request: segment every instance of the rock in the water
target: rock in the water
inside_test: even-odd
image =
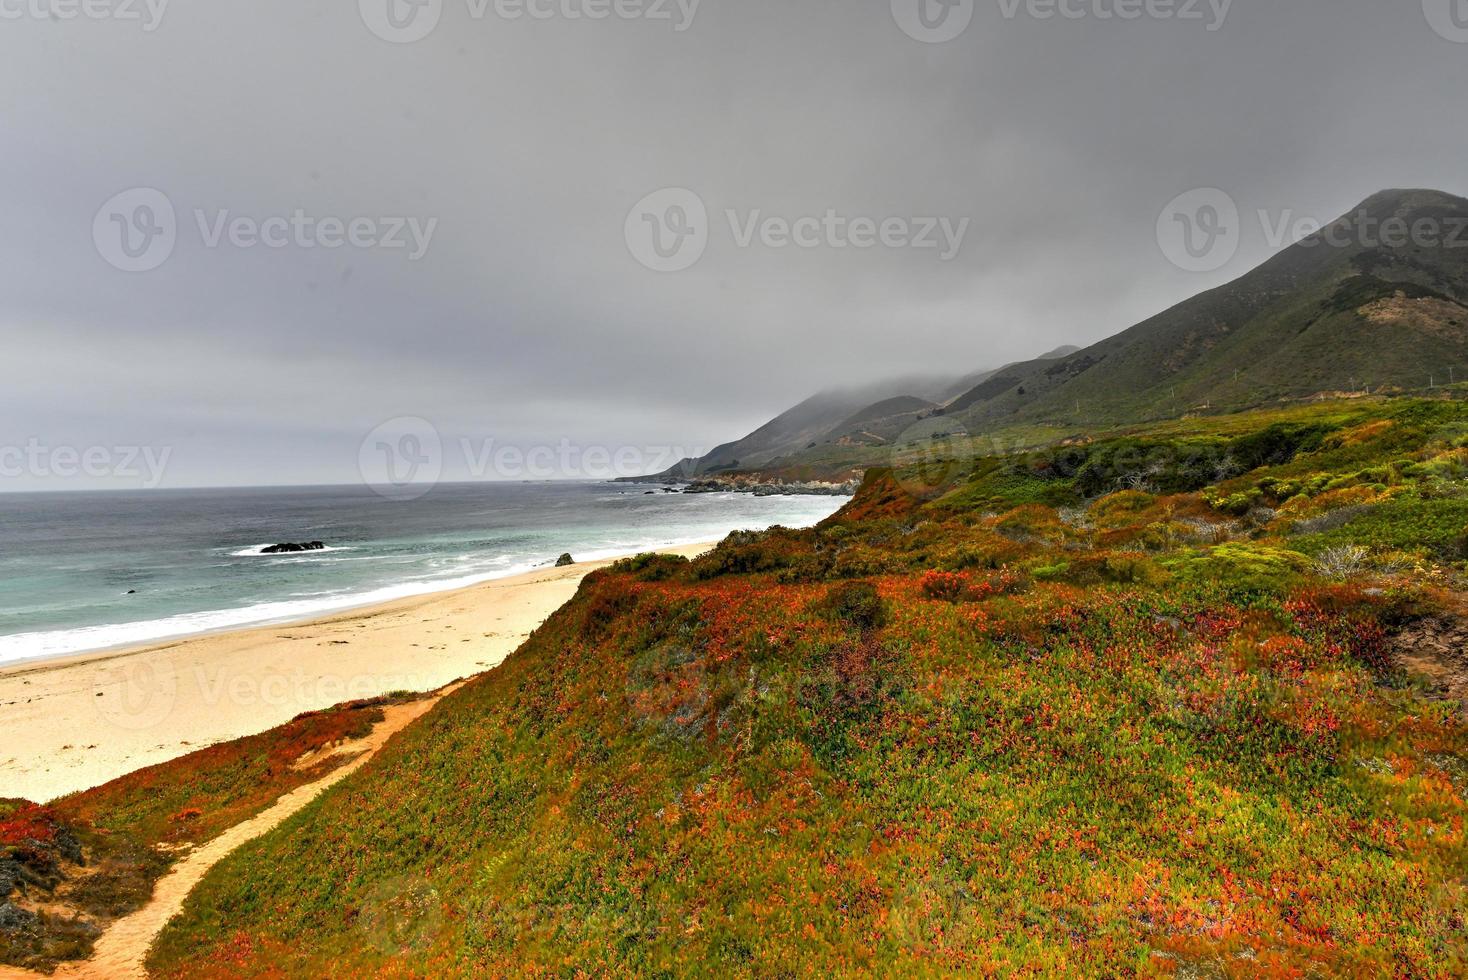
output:
[[[556,567],[565,567],[574,565],[576,563],[572,555],[568,553],[561,555],[556,564]]]
[[[318,541],[304,543],[290,543],[278,544],[264,548],[260,554],[266,555],[289,554],[325,550],[325,543]]]

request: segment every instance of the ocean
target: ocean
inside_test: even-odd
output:
[[[48,658],[241,627],[295,621],[399,598],[457,588],[550,565],[564,552],[585,561],[649,549],[718,539],[734,530],[810,526],[835,512],[846,500],[826,497],[759,497],[736,494],[647,494],[647,486],[598,482],[440,485],[420,500],[387,500],[365,487],[339,487],[0,494],[0,664]],[[325,542],[326,551],[267,556],[260,553],[270,543]]]

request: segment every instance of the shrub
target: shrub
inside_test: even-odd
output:
[[[1258,487],[1251,487],[1246,490],[1230,493],[1208,496],[1207,501],[1215,510],[1236,516],[1243,516],[1260,503],[1264,498],[1264,491]]]
[[[928,598],[951,602],[968,601],[980,601],[996,595],[1003,595],[1023,591],[1030,584],[1025,577],[1009,569],[1003,569],[974,579],[968,574],[934,570],[924,573],[920,583],[921,590]]]
[[[966,574],[932,570],[923,575],[920,586],[923,594],[929,598],[943,601],[956,602],[962,599],[969,589],[969,578]]]
[[[1336,579],[1345,579],[1354,577],[1363,571],[1370,552],[1367,548],[1355,545],[1346,545],[1330,548],[1319,554],[1314,561],[1314,570],[1324,577]]]
[[[836,585],[829,590],[823,602],[824,609],[838,620],[863,630],[878,628],[885,624],[887,617],[886,608],[875,587],[870,582],[858,581]]]
[[[890,557],[890,553],[867,547],[860,547],[847,550],[837,557],[832,566],[830,573],[832,577],[839,579],[861,578],[879,575],[898,570],[902,566]]]
[[[1000,570],[973,581],[965,597],[972,600],[981,600],[996,595],[1007,595],[1025,591],[1030,584],[1025,577],[1008,569]]]
[[[1338,529],[1354,520],[1371,512],[1377,505],[1369,504],[1359,504],[1328,511],[1318,516],[1296,522],[1291,529],[1294,534],[1310,534],[1321,533]]]
[[[1118,583],[1156,585],[1166,581],[1167,575],[1154,562],[1140,555],[1121,554],[1106,557],[1103,564],[1103,573],[1108,580]]]
[[[760,541],[746,541],[732,536],[712,552],[699,558],[692,563],[693,574],[697,579],[706,580],[728,575],[776,571],[787,566],[791,559],[786,555]]]
[[[995,531],[1011,540],[1028,541],[1038,538],[1063,538],[1063,526],[1055,510],[1039,505],[1027,505],[1015,509],[1003,515],[995,524]]]
[[[1071,567],[1069,562],[1062,561],[1054,564],[1044,565],[1031,569],[1031,576],[1040,581],[1059,581],[1065,578]]]
[[[682,556],[653,553],[643,553],[616,563],[609,567],[612,572],[634,575],[641,581],[650,582],[659,582],[668,580],[690,565],[690,560]]]
[[[1231,443],[1230,452],[1248,471],[1266,466],[1279,466],[1294,460],[1298,455],[1318,450],[1334,429],[1331,425],[1324,423],[1299,424],[1279,423],[1238,438]]]
[[[1228,541],[1234,532],[1236,525],[1231,522],[1214,522],[1202,519],[1191,519],[1183,522],[1188,529],[1185,535],[1200,543],[1208,545],[1222,544]]]
[[[1282,593],[1298,582],[1301,576],[1310,566],[1310,559],[1303,554],[1254,543],[1236,542],[1223,544],[1207,550],[1186,552],[1163,561],[1162,566],[1175,574],[1182,583],[1195,586],[1220,585],[1226,593]]]
[[[1405,469],[1405,475],[1424,481],[1458,483],[1468,478],[1468,450],[1458,448],[1435,456],[1428,460]]]
[[[803,584],[823,582],[836,577],[831,570],[836,557],[829,551],[803,554],[797,557],[786,567],[776,573],[776,581],[782,584]]]
[[[1090,509],[1090,516],[1104,526],[1114,522],[1129,523],[1136,515],[1152,506],[1156,501],[1156,497],[1150,494],[1134,490],[1124,490],[1098,500]]]

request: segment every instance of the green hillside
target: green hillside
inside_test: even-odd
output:
[[[1468,370],[1468,201],[1432,191],[1391,191],[1374,196],[1326,230],[1290,248],[1236,282],[1201,295],[1127,331],[1062,360],[1012,367],[956,401],[950,411],[976,428],[1036,421],[1065,425],[1130,423],[1200,411],[1236,410],[1324,393],[1425,389]],[[1406,227],[1441,230],[1439,235],[1401,243],[1385,232],[1394,220]]]
[[[854,417],[892,416],[867,426],[844,425],[831,432],[829,416],[783,443],[750,436],[762,452],[719,451],[689,465],[690,471],[750,469],[814,476],[848,476],[869,466],[893,464],[893,448],[945,433],[1001,437],[1008,444],[1035,444],[1056,437],[1195,414],[1215,414],[1349,394],[1423,392],[1468,378],[1468,201],[1435,191],[1386,191],[1371,198],[1316,235],[1289,248],[1236,281],[1200,295],[1082,351],[1066,347],[1038,359],[969,377],[970,386],[939,395],[941,421],[924,422],[933,413],[919,408],[902,415],[873,405]]]
[[[456,692],[320,801],[214,868],[155,947],[149,966],[162,976],[821,976],[894,975],[1461,976],[1468,967],[1464,875],[1468,737],[1462,708],[1401,667],[1400,644],[1459,618],[1468,538],[1468,404],[1374,399],[1168,423],[1036,452],[870,474],[858,498],[816,530],[738,534],[697,562],[643,556],[596,575],[504,665]]]

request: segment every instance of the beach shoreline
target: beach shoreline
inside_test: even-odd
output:
[[[113,655],[120,656],[202,637],[316,622],[435,596],[465,591],[495,581],[515,580],[554,568],[554,562],[542,561],[534,564],[527,563],[505,571],[487,572],[461,578],[373,586],[367,593],[335,597],[331,604],[291,614],[247,619],[231,624],[188,628],[178,632],[164,632],[134,640],[107,642],[62,652],[43,653],[8,659],[0,656],[0,675],[29,667],[85,661],[90,662]],[[631,551],[608,549],[583,553],[578,565],[605,565],[643,552],[678,553],[689,547],[708,549],[714,545],[700,539],[678,539],[650,545]],[[152,626],[157,620],[98,627],[104,629]],[[251,611],[247,608],[207,610],[202,616]],[[50,631],[54,635],[84,633],[87,628]],[[0,636],[0,647],[7,640],[14,640],[15,636]]]
[[[399,691],[430,691],[495,668],[576,591],[583,577],[629,554],[558,568],[546,568],[467,586],[336,612],[314,619],[198,634],[176,640],[0,665],[0,796],[45,802],[181,756],[213,744],[263,732],[306,712]],[[690,558],[714,548],[716,541],[657,550]]]

